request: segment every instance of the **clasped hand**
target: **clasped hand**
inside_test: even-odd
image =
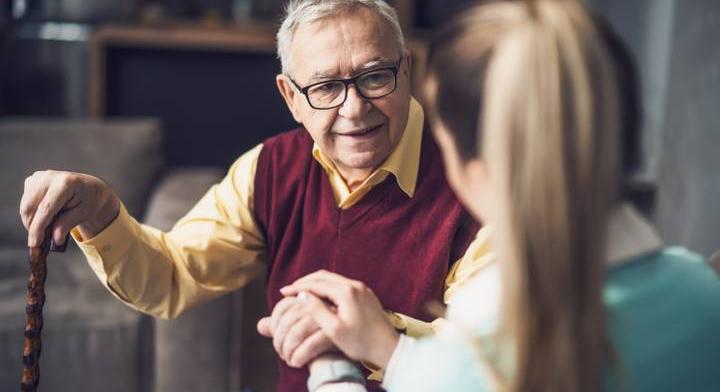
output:
[[[383,368],[387,365],[400,337],[388,320],[380,302],[371,289],[361,282],[343,277],[337,274],[322,270],[301,278],[280,290],[285,297],[275,306],[271,315],[260,320],[257,327],[260,334],[272,338],[275,349],[280,357],[291,367],[303,367],[322,354],[340,350],[348,357],[355,360],[369,362]]]

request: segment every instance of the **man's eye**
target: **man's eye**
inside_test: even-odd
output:
[[[332,83],[327,83],[316,86],[311,89],[311,93],[316,93],[329,94],[334,93],[340,91],[340,90],[343,84],[334,82]]]
[[[391,77],[391,73],[383,71],[378,71],[380,72],[375,72],[367,74],[362,78],[362,82],[364,86],[369,88],[376,87],[381,87],[385,85],[390,82]]]
[[[333,91],[337,89],[337,85],[335,84],[325,84],[320,86],[319,85],[319,90],[327,92],[328,91]]]

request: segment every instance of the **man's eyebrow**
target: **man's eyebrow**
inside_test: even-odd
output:
[[[309,83],[312,83],[320,81],[333,79],[337,79],[339,78],[336,72],[315,72],[310,76],[309,81]]]
[[[377,57],[362,64],[353,74],[354,75],[377,67],[394,65],[396,60],[383,57]],[[323,81],[325,80],[342,79],[337,73],[332,71],[330,72],[315,72],[311,75],[309,79],[309,83],[313,83]]]
[[[395,65],[396,60],[384,57],[378,57],[364,63],[356,72],[359,72],[381,66]]]

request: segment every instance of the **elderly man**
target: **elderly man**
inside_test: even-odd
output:
[[[194,208],[167,233],[139,224],[127,212],[109,185],[91,175],[51,171],[38,172],[27,179],[20,210],[24,225],[28,228],[30,247],[42,242],[44,229],[53,222],[52,237],[59,244],[69,231],[85,254],[94,272],[113,294],[133,308],[160,317],[174,317],[193,306],[236,289],[267,269],[267,300],[274,313],[258,325],[261,332],[272,337],[281,359],[279,391],[303,391],[308,371],[301,367],[330,347],[327,339],[291,298],[283,299],[278,289],[315,270],[327,269],[361,281],[373,289],[398,326],[416,334],[432,329],[416,319],[429,320],[424,309],[429,301],[442,299],[446,278],[455,264],[477,266],[475,235],[478,229],[446,184],[440,154],[424,124],[423,111],[410,94],[411,57],[405,46],[394,10],[380,0],[306,0],[290,2],[286,18],[278,33],[278,51],[283,71],[275,81],[293,116],[302,127],[270,139],[238,158],[220,184],[213,186]]]

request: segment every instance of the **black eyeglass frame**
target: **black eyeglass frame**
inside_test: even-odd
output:
[[[351,78],[343,79],[333,79],[316,82],[304,87],[302,87],[288,75],[285,75],[301,93],[305,96],[308,103],[314,110],[331,110],[341,106],[346,102],[348,94],[348,89],[351,84],[354,84],[359,95],[364,99],[369,100],[382,98],[391,94],[397,89],[397,74],[402,64],[404,57],[402,54],[396,65],[377,68],[361,72],[361,73]],[[390,69],[393,73],[393,88],[388,92],[382,95],[374,97],[369,97],[363,94],[357,83],[357,80],[370,73],[381,71]],[[331,107],[323,108],[317,107],[313,105],[307,92],[313,87],[332,82],[340,82],[344,84],[344,96],[342,101],[338,104]]]

